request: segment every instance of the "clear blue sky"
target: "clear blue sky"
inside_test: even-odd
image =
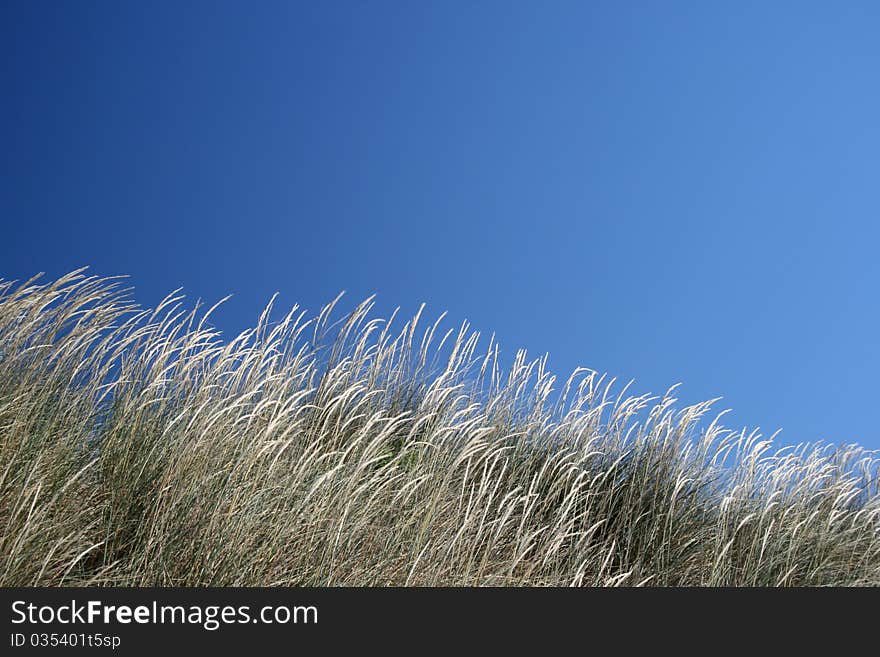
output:
[[[345,288],[351,303],[377,291],[381,309],[427,302],[430,317],[448,309],[452,325],[465,318],[487,334],[495,330],[504,348],[550,354],[551,367],[563,375],[579,364],[636,380],[635,391],[659,391],[680,380],[685,402],[723,395],[733,424],[783,430],[781,442],[821,439],[879,447],[880,298],[880,6],[875,2],[321,2],[28,2],[4,2],[0,10],[2,170],[0,181],[0,277],[21,278],[41,270],[53,277],[85,263],[101,274],[130,273],[140,301],[149,305],[178,285],[209,301],[236,293],[216,322],[231,332],[248,325],[276,289],[283,303],[317,308]]]

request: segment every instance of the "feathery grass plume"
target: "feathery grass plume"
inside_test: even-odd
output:
[[[337,298],[311,319],[297,307],[273,322],[274,298],[252,328],[226,341],[207,321],[215,309],[187,308],[178,290],[152,310],[138,308],[118,278],[97,278],[80,269],[53,282],[0,283],[0,585],[729,585],[880,585],[880,495],[877,456],[856,446],[803,445],[776,450],[756,432],[727,430],[711,412],[717,400],[678,408],[674,387],[659,397],[630,395],[605,376],[581,367],[559,386],[546,363],[520,350],[504,372],[494,334],[484,348],[467,323],[443,333],[440,320],[422,327],[423,309],[400,327],[372,316],[372,297],[336,322]]]

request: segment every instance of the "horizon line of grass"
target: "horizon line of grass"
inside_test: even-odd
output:
[[[253,327],[226,341],[208,321],[215,308],[186,307],[178,289],[152,310],[137,306],[119,277],[88,276],[82,268],[49,283],[0,281],[0,585],[246,586],[421,585],[554,586],[851,586],[880,585],[880,458],[857,445],[804,444],[776,449],[756,431],[726,429],[711,400],[678,408],[674,386],[661,396],[630,395],[601,373],[580,367],[558,385],[544,358],[531,359],[520,349],[509,368],[501,368],[494,334],[485,347],[467,323],[441,334],[440,321],[421,328],[421,309],[400,327],[372,315],[373,299],[367,299],[337,322],[333,318],[339,296],[310,319],[296,305],[278,321],[271,321],[274,297]]]

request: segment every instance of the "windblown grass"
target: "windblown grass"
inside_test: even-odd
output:
[[[117,279],[89,277],[80,270],[51,283],[0,284],[0,585],[877,585],[880,581],[880,498],[877,457],[857,447],[806,445],[776,451],[756,433],[728,430],[710,416],[712,402],[677,409],[673,389],[661,397],[631,396],[592,370],[577,370],[556,392],[544,359],[529,360],[522,351],[504,372],[493,339],[482,347],[467,325],[443,335],[436,324],[420,329],[418,315],[401,326],[372,317],[369,299],[334,326],[334,302],[309,321],[296,307],[279,322],[271,322],[271,303],[254,328],[226,342],[207,321],[210,311],[186,310],[176,293],[152,311],[137,308]]]

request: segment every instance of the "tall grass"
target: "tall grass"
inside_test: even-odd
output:
[[[726,429],[712,415],[712,402],[677,409],[674,388],[661,397],[629,396],[593,370],[578,370],[558,386],[544,359],[530,360],[520,351],[511,367],[502,370],[494,340],[482,345],[466,324],[448,333],[415,317],[401,325],[372,317],[369,299],[335,325],[335,301],[310,320],[296,308],[273,323],[271,303],[253,328],[225,342],[209,322],[210,310],[187,309],[177,293],[152,310],[139,309],[117,279],[91,277],[80,270],[51,283],[0,284],[0,585],[874,585],[880,583],[880,498],[877,457],[856,447],[809,445],[776,450],[756,433]]]

